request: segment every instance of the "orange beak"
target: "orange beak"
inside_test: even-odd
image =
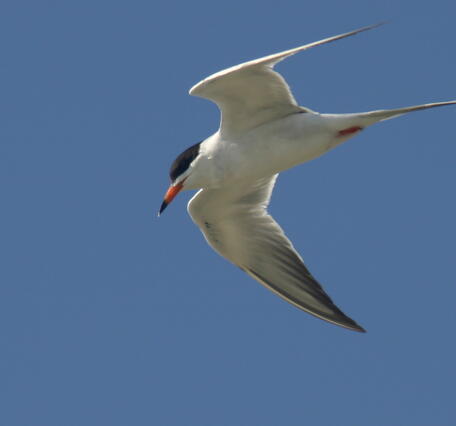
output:
[[[172,200],[176,197],[178,193],[182,190],[183,186],[183,182],[180,183],[175,185],[171,185],[168,189],[165,195],[159,211],[158,216],[162,215],[161,214]]]

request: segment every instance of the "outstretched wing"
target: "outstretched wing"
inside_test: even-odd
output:
[[[236,185],[220,189],[202,189],[189,201],[188,210],[193,220],[201,229],[207,241],[219,254],[238,266],[258,281],[287,301],[317,317],[346,328],[358,331],[365,331],[358,324],[344,314],[332,301],[305,266],[302,259],[277,223],[266,211],[277,175],[270,178],[258,180],[248,187]]]
[[[377,24],[328,38],[299,47],[247,62],[221,71],[210,76],[198,83],[190,89],[190,94],[211,100],[217,104],[221,112],[221,132],[225,134],[231,134],[251,129],[263,123],[283,117],[292,113],[306,111],[306,108],[299,107],[283,77],[273,70],[274,65],[287,57],[304,50],[357,34],[381,25]]]

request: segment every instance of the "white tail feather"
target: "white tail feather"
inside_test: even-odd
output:
[[[356,114],[361,118],[368,121],[364,125],[370,125],[380,121],[382,121],[396,117],[410,112],[422,110],[430,108],[449,105],[456,104],[456,100],[452,101],[434,103],[430,103],[426,104],[387,110],[377,110],[364,113]]]

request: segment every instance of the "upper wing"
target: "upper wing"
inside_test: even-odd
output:
[[[289,56],[312,47],[324,44],[350,36],[376,27],[382,24],[377,24],[328,38],[299,47],[251,61],[224,70],[210,76],[198,83],[190,89],[190,94],[211,100],[216,103],[221,111],[221,123],[220,128],[222,133],[231,133],[248,130],[268,121],[280,118],[293,113],[306,110],[298,106],[286,82],[281,75],[273,70],[274,65]]]
[[[255,182],[247,188],[236,186],[219,189],[202,189],[189,201],[188,210],[194,222],[200,227],[207,241],[218,253],[238,266],[258,281],[292,304],[322,319],[356,331],[365,331],[359,325],[339,310],[305,266],[301,258],[281,228],[266,211],[277,175],[270,178],[262,179]]]

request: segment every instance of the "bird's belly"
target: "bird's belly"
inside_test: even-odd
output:
[[[224,171],[224,177],[227,181],[256,179],[278,173],[320,156],[336,145],[334,135],[323,118],[316,114],[306,113],[291,116],[273,123],[269,123],[254,130],[245,135],[241,140],[234,142],[225,142],[232,155],[223,157],[230,159],[223,167]]]

